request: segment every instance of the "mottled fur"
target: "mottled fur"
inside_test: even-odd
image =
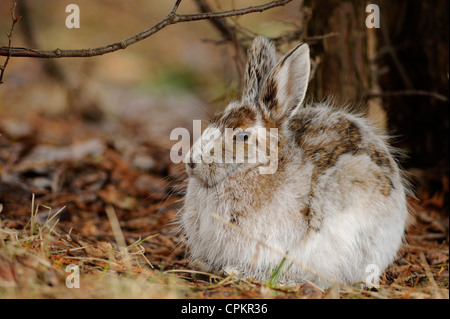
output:
[[[249,51],[249,58],[246,69],[242,101],[232,103],[221,113],[213,118],[199,141],[194,144],[187,159],[198,159],[199,163],[186,165],[190,177],[180,222],[192,260],[211,271],[236,272],[241,275],[265,279],[280,263],[283,257],[255,241],[255,237],[279,251],[287,252],[294,259],[323,275],[314,274],[296,264],[284,266],[281,278],[284,282],[302,283],[305,279],[327,287],[327,278],[347,284],[365,280],[367,265],[376,264],[382,272],[394,259],[401,244],[408,214],[404,184],[399,169],[385,138],[362,117],[326,104],[302,105],[309,77],[309,49],[305,43],[292,50],[275,65],[275,55],[272,43],[264,37],[257,37]],[[227,138],[235,146],[244,142],[246,151],[257,147],[258,138],[269,140],[268,136],[251,135],[242,142],[236,141],[236,135],[251,128],[278,128],[278,144],[269,146],[277,148],[276,158],[266,152],[262,162],[252,163],[206,163],[201,160],[203,147],[216,145],[225,151]],[[278,165],[275,174],[260,174],[258,168],[275,159]],[[238,232],[211,215],[216,214],[240,228],[243,232]],[[224,136],[226,127],[235,129],[232,136]],[[217,129],[221,136],[210,136]]]

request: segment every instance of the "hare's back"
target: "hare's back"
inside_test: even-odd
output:
[[[368,120],[345,111],[331,108],[326,106],[319,105],[315,107],[307,107],[300,109],[298,113],[290,119],[288,126],[288,134],[292,143],[301,151],[304,160],[314,163],[314,170],[312,174],[312,196],[314,196],[314,187],[321,177],[331,170],[338,171],[342,177],[355,187],[370,187],[372,191],[376,191],[387,198],[394,189],[402,183],[397,165],[388,145],[385,137],[378,133],[376,129],[369,124]]]

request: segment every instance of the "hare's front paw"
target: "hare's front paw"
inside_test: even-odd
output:
[[[218,270],[209,265],[204,261],[200,259],[195,259],[189,263],[189,267],[195,270],[200,272],[205,273],[205,274],[194,274],[194,279],[201,279],[206,273],[221,277],[227,277],[233,274],[238,275],[241,273],[236,269],[238,268],[228,266],[223,268],[223,269]]]
[[[221,271],[223,277],[227,277],[234,274],[234,275],[239,276],[240,276],[240,272],[237,268],[230,266],[225,266]]]
[[[190,261],[188,266],[192,269],[200,272],[209,273],[214,273],[212,266],[209,265],[204,261],[200,259],[196,259],[191,261]]]

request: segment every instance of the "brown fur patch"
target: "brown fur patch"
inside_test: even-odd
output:
[[[313,180],[318,178],[323,172],[329,168],[334,166],[341,155],[349,153],[356,154],[360,152],[360,146],[362,139],[360,131],[356,124],[341,116],[338,120],[337,124],[333,126],[326,126],[318,121],[315,112],[311,111],[292,119],[289,124],[289,130],[293,133],[296,144],[304,150],[305,156],[311,159],[316,165],[313,175]],[[318,144],[316,144],[314,139],[327,135],[333,138],[328,141],[325,139]]]
[[[389,176],[394,172],[395,168],[393,160],[388,154],[382,151],[378,150],[373,146],[370,146],[366,152],[374,163],[378,165],[381,169],[382,173],[378,174],[377,178],[380,184],[380,192],[385,196],[389,196],[391,192],[395,188]]]
[[[246,212],[242,211],[234,211],[234,209],[231,213],[230,218],[230,222],[233,224],[238,225],[241,218],[245,216],[246,214]]]
[[[210,124],[216,124],[220,129],[231,128],[233,129],[238,128],[243,128],[248,127],[253,125],[256,119],[256,112],[251,106],[243,106],[238,108],[234,108],[227,112],[223,112],[215,115],[210,121]]]
[[[336,123],[329,124],[321,122],[315,110],[304,110],[299,116],[292,118],[289,124],[289,129],[293,134],[296,144],[303,149],[305,157],[312,161],[315,165],[311,178],[311,184],[308,205],[301,212],[309,222],[313,219],[316,213],[310,207],[311,201],[316,196],[315,191],[315,186],[320,176],[324,174],[326,170],[336,165],[337,162],[341,155],[348,154],[352,154],[357,155],[363,152],[361,148],[362,136],[359,128],[357,124],[343,116],[339,116]]]
[[[217,125],[220,121],[220,120],[222,117],[224,113],[225,112],[221,112],[214,114],[210,120],[209,119],[209,124],[215,124]]]
[[[265,88],[263,93],[262,94],[262,101],[269,111],[270,113],[275,114],[276,114],[278,106],[278,103],[276,95],[277,95],[277,84],[274,77],[270,75],[265,84]]]
[[[372,146],[370,146],[368,150],[368,154],[373,162],[377,164],[377,165],[381,167],[388,168],[392,171],[394,170],[394,166],[392,161],[390,157],[385,152],[377,150]]]
[[[338,116],[337,121],[334,125],[324,123],[319,119],[315,110],[303,110],[300,115],[291,119],[288,126],[294,137],[296,144],[303,149],[305,157],[312,161],[315,165],[311,178],[310,201],[316,196],[314,188],[320,176],[324,174],[326,170],[336,165],[338,160],[341,155],[348,154],[356,155],[367,154],[375,164],[381,168],[382,173],[378,173],[374,174],[374,178],[378,180],[380,193],[385,196],[389,196],[394,186],[389,176],[394,170],[394,164],[392,159],[388,153],[377,149],[373,146],[366,148],[362,148],[362,135],[360,129],[355,122],[343,116]],[[308,202],[307,207],[300,212],[310,221],[316,213],[310,208],[310,202]]]
[[[276,119],[268,113],[267,114],[267,110],[262,109],[263,108],[265,108],[264,105],[261,109],[262,118],[264,125],[264,127],[268,130],[270,130],[270,128],[281,128],[284,122],[283,120],[278,120]]]
[[[391,179],[385,174],[375,173],[377,174],[374,174],[378,181],[379,186],[381,194],[387,197],[388,196],[389,196],[392,190],[395,189]]]

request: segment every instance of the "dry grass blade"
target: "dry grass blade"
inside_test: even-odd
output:
[[[231,280],[235,275],[233,272],[232,274],[231,274],[222,280],[218,283],[217,282],[217,286],[219,286],[224,284]]]
[[[433,294],[434,299],[445,299],[443,295],[441,293],[432,273],[425,256],[422,252],[419,255],[426,274],[429,280],[429,284],[431,285],[431,289]]]
[[[109,205],[106,208],[106,213],[108,217],[113,233],[114,236],[119,248],[119,251],[121,255],[125,260],[129,260],[130,258],[123,233],[120,226],[118,219],[113,207]]]
[[[167,270],[163,273],[186,273],[197,274],[201,275],[208,276],[214,279],[222,279],[222,277],[210,273],[199,271],[187,269],[174,269],[172,270]]]

